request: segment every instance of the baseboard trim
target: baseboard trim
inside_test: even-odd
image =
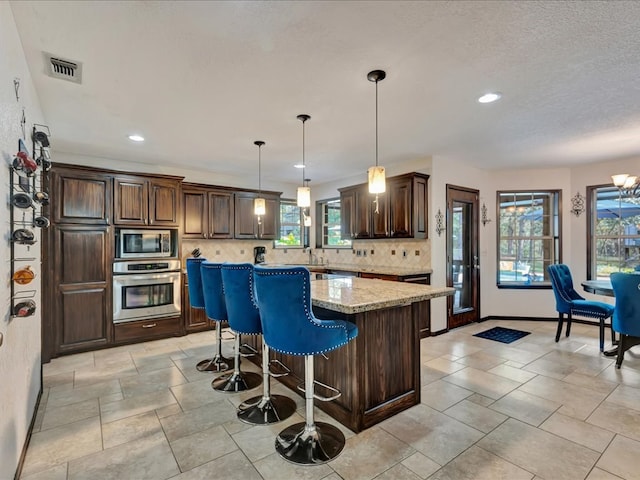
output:
[[[29,427],[27,434],[21,453],[14,478],[14,480],[19,480],[20,476],[21,476],[24,463],[35,423],[39,407],[43,392],[43,367],[41,363],[40,368],[40,387]]]

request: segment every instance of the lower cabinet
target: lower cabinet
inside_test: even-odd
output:
[[[51,313],[46,317],[50,322],[44,324],[43,338],[47,344],[47,356],[95,349],[108,345],[111,341],[111,287],[110,261],[112,246],[112,231],[110,226],[58,225],[52,228],[52,240],[56,256],[50,260],[53,264],[49,273],[54,286]]]
[[[147,340],[157,337],[178,336],[182,335],[182,321],[181,317],[173,317],[171,318],[165,318],[149,320],[118,323],[114,325],[114,339],[116,343]]]

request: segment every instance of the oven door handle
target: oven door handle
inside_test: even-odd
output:
[[[176,279],[176,276],[179,280],[180,272],[168,272],[166,273],[151,273],[135,275],[123,274],[125,275],[114,275],[114,281],[118,281],[119,283],[144,282],[163,280],[167,279],[172,281]]]

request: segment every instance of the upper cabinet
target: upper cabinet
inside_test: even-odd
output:
[[[276,239],[278,235],[280,200],[280,192],[262,192],[262,196],[266,201],[266,213],[260,220],[259,225],[254,210],[254,199],[258,196],[258,192],[244,191],[239,191],[226,187],[220,187],[198,184],[184,183],[182,188],[183,206],[182,211],[183,239]]]
[[[187,184],[183,184],[183,238],[208,239],[228,239],[234,237],[234,194],[230,191],[211,189],[204,187]]]
[[[259,195],[254,192],[237,192],[235,195],[235,233],[234,237],[237,239],[274,239],[278,238],[280,201],[279,194],[267,193],[262,192],[262,196],[266,200],[266,214],[260,218],[260,224],[257,217],[254,213],[254,199]]]
[[[119,175],[114,178],[114,223],[124,225],[149,226],[178,226],[178,218],[180,195],[180,179],[161,178],[127,175]]]
[[[112,204],[111,200],[112,182],[112,176],[98,173],[94,171],[86,171],[80,169],[57,167],[51,170],[51,184],[50,189],[54,200],[51,207],[54,223],[79,224],[109,225],[112,217]]]
[[[341,230],[343,238],[358,239],[389,238],[414,238],[423,239],[428,237],[427,210],[427,183],[429,176],[417,173],[411,173],[387,178],[386,193],[378,195],[376,214],[376,202],[375,195],[369,193],[367,184],[363,184],[340,189],[341,207]]]

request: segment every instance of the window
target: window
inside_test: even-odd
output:
[[[289,248],[292,247],[303,247],[303,221],[300,207],[298,207],[295,200],[286,200],[282,199],[280,205],[280,232],[279,239],[274,242],[275,247]]]
[[[554,191],[504,192],[497,192],[497,204],[499,205],[497,287],[534,288],[550,288],[550,282],[546,267],[560,261],[560,216],[559,212],[560,198],[560,191]]]
[[[608,279],[611,273],[620,271],[627,272],[633,271],[640,266],[640,198],[628,195],[612,186],[596,186],[587,188],[589,220],[589,230],[588,267],[587,275],[589,280],[602,279]]]
[[[322,224],[322,247],[325,248],[329,247],[334,248],[351,248],[351,240],[341,238],[341,210],[340,199],[330,199],[318,203],[320,208],[316,210],[321,212]]]

